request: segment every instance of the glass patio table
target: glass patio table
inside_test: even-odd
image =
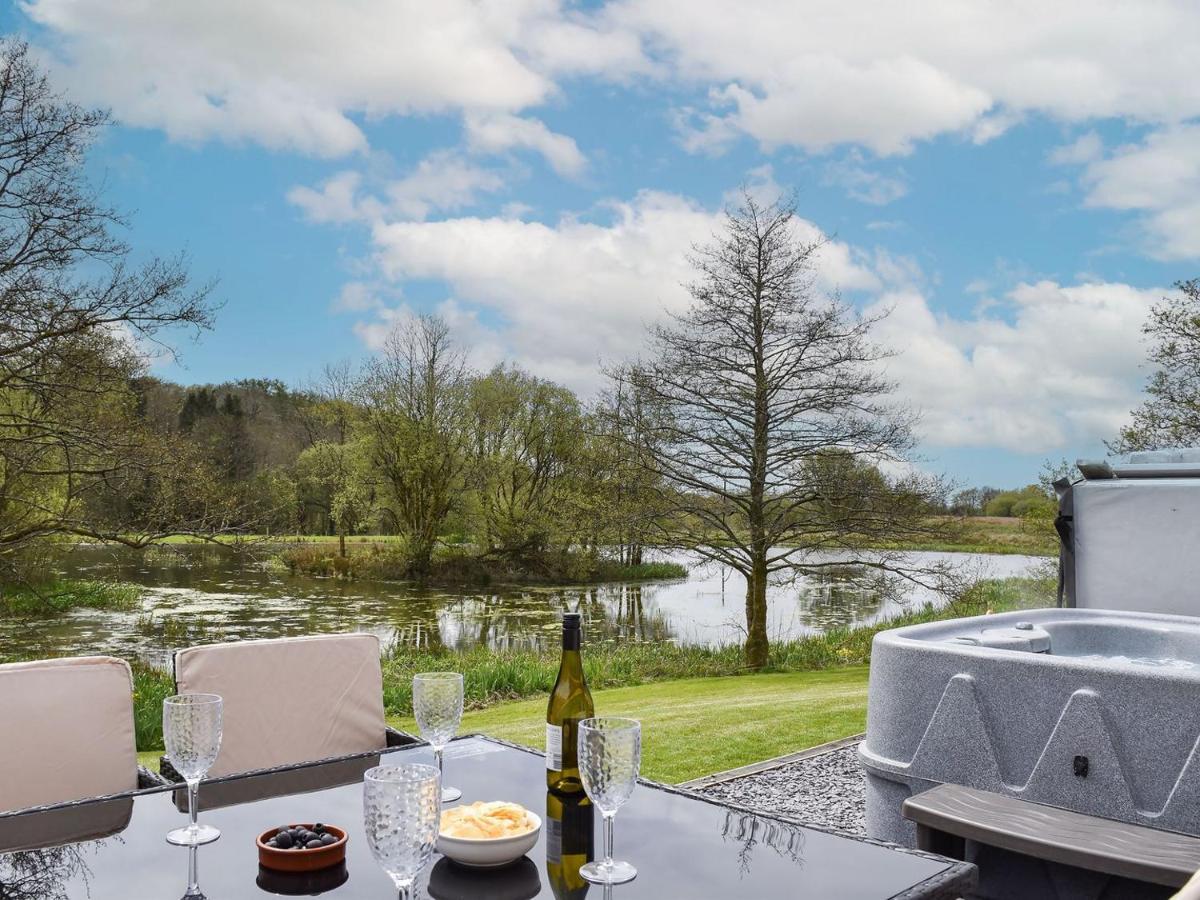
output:
[[[975,885],[974,865],[854,838],[733,807],[644,781],[617,817],[617,854],[638,866],[636,881],[607,889],[580,881],[577,865],[599,850],[600,816],[587,804],[547,795],[542,754],[492,739],[474,736],[457,739],[446,749],[446,766],[467,803],[477,800],[514,800],[544,818],[537,846],[520,862],[499,870],[467,870],[436,854],[421,876],[417,896],[443,900],[529,900],[533,898],[647,900],[678,898],[836,898],[840,900],[960,897]],[[196,849],[200,889],[212,900],[322,894],[341,900],[387,900],[397,893],[370,853],[362,827],[362,773],[376,763],[430,762],[429,747],[416,744],[383,752],[204,782],[199,794],[203,820],[221,830],[219,841]],[[185,816],[186,798],[181,790],[165,787],[0,817],[0,896],[57,900],[174,900],[184,894],[191,850],[167,844],[163,836]],[[318,821],[343,827],[349,835],[345,865],[307,875],[283,875],[259,868],[255,839],[265,829],[289,823]]]

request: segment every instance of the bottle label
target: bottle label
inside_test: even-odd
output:
[[[562,744],[563,728],[559,726],[547,723],[546,730],[546,751],[545,756],[547,769],[557,771],[561,770],[563,766],[562,757]]]

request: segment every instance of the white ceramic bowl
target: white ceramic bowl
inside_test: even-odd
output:
[[[534,825],[529,831],[518,835],[498,838],[472,839],[447,836],[439,833],[436,846],[438,852],[460,864],[477,867],[498,867],[512,863],[526,854],[536,845],[542,823],[540,817],[531,811],[527,811],[528,820]]]

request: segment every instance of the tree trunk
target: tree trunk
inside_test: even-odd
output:
[[[339,543],[339,554],[342,558],[346,558],[346,547],[345,534],[344,530],[339,529],[338,535]]]
[[[753,560],[752,571],[747,578],[746,612],[747,632],[745,647],[745,657],[748,668],[761,669],[768,665],[769,647],[767,628],[767,598],[766,594],[767,580],[766,563],[765,558]]]

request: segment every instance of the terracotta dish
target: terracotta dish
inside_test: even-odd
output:
[[[333,866],[345,860],[347,837],[345,831],[335,826],[325,825],[324,830],[336,838],[333,844],[309,849],[281,849],[268,846],[266,842],[273,838],[283,827],[291,828],[297,825],[275,826],[261,833],[257,839],[260,864],[266,868],[283,872],[310,872]],[[299,823],[310,829],[315,826],[311,823]]]

